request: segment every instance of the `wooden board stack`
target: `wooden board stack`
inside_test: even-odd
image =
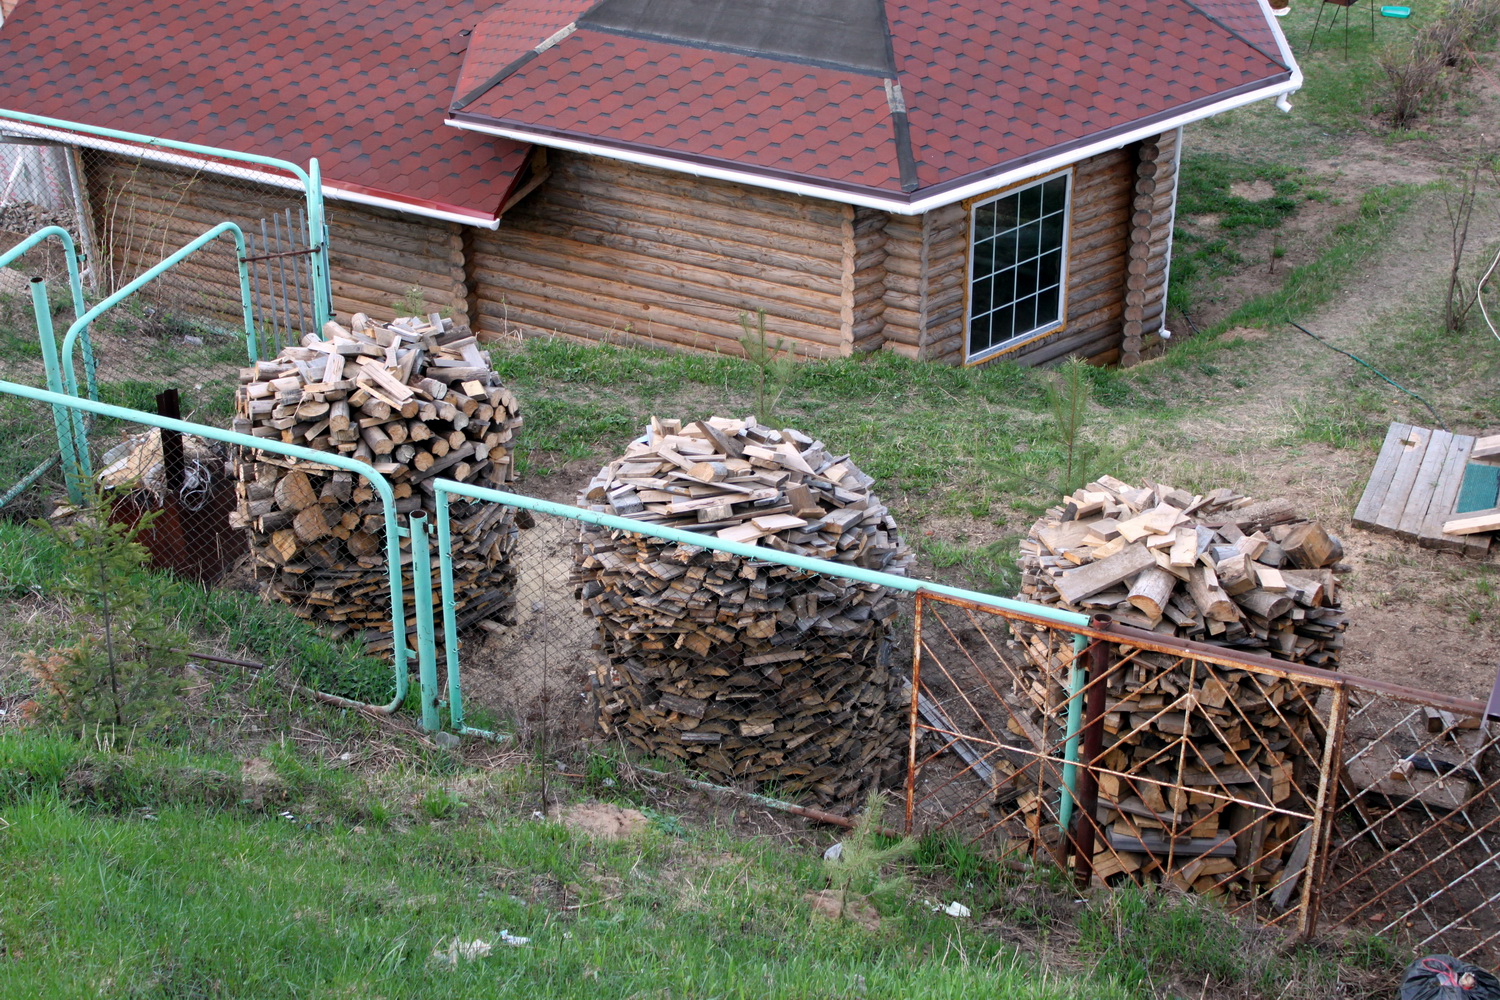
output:
[[[855,802],[864,788],[900,765],[898,735],[903,718],[902,672],[891,665],[891,626],[898,604],[887,588],[591,525],[583,527],[575,554],[577,595],[597,621],[603,661],[596,667],[595,692],[600,727],[653,754],[680,759],[719,782],[777,782],[780,789],[830,802]],[[829,455],[822,443],[791,429],[778,431],[749,420],[713,418],[691,424],[653,419],[649,436],[600,471],[579,499],[579,505],[639,520],[898,574],[905,574],[913,560],[886,508],[869,489],[873,481],[844,456]]]
[[[311,335],[273,360],[242,369],[234,430],[338,454],[369,463],[390,480],[401,516],[432,507],[433,482],[439,477],[499,487],[512,480],[512,442],[521,423],[518,404],[473,339],[436,314],[377,324],[356,313],[350,329],[328,322],[323,340]],[[238,508],[231,522],[249,531],[256,566],[269,570],[268,591],[305,617],[330,623],[338,634],[358,631],[373,653],[391,649],[383,506],[369,482],[329,465],[241,449],[236,456]],[[507,622],[514,606],[515,571],[510,558],[517,534],[512,508],[451,501],[452,551],[460,626],[486,618]]]
[[[1223,489],[1196,496],[1158,483],[1135,487],[1107,475],[1081,489],[1037,521],[1021,548],[1024,598],[1084,613],[1102,613],[1144,629],[1335,669],[1346,625],[1332,568],[1343,555],[1340,543],[1281,499],[1258,502]],[[1320,691],[1288,679],[1203,664],[1184,665],[1174,656],[1144,652],[1110,676],[1105,721],[1106,768],[1164,784],[1100,775],[1100,815],[1111,849],[1096,852],[1097,873],[1145,875],[1163,866],[1172,842],[1175,862],[1166,879],[1184,890],[1245,895],[1279,881],[1290,870],[1304,823],[1289,816],[1232,804],[1231,799],[1306,810],[1294,786],[1315,773],[1312,709]],[[1026,626],[1015,630],[1032,670],[1031,685],[1020,685],[1030,702],[1032,724],[1065,729],[1069,648]]]

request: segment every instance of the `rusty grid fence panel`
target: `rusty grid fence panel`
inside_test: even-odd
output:
[[[1277,665],[1123,628],[1072,629],[1034,618],[923,593],[917,598],[907,801],[909,826],[915,833],[946,833],[997,851],[1075,862],[1081,878],[1092,874],[1112,885],[1135,878],[1219,898],[1232,911],[1305,932],[1316,920],[1316,881],[1328,832],[1329,776],[1336,771],[1341,690],[1324,672],[1290,673]],[[1069,730],[1079,733],[1077,781],[1069,782]],[[1069,685],[1075,665],[1086,670],[1086,684]],[[1072,813],[1066,839],[1060,825]],[[1077,635],[1088,645],[1075,652]]]
[[[1324,884],[1323,926],[1377,934],[1406,942],[1415,952],[1445,952],[1485,966],[1500,964],[1500,779],[1496,759],[1500,724],[1486,721],[1481,703],[1348,678],[1349,702],[1337,814]]]

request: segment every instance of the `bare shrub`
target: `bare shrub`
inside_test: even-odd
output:
[[[1390,113],[1392,124],[1397,129],[1406,128],[1415,118],[1428,99],[1436,94],[1443,74],[1444,67],[1440,49],[1418,35],[1408,43],[1397,43],[1381,51],[1376,59],[1390,86]]]

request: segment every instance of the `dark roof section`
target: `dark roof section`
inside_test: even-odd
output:
[[[176,0],[169,4],[143,4],[126,0],[24,0],[0,29],[0,106],[40,115],[307,163],[315,155],[328,185],[409,205],[416,210],[435,210],[492,220],[525,168],[529,145],[445,127],[442,122],[465,54],[463,30],[478,23],[486,0]]]
[[[894,69],[882,0],[738,0],[732,3],[717,3],[700,0],[603,0],[579,20],[579,25],[641,38],[685,43],[699,48],[745,54],[885,76],[893,75]]]
[[[1258,0],[1154,0],[1149,4],[1072,0],[600,0],[565,21],[560,0],[552,20],[523,32],[515,8],[539,0],[509,0],[481,21],[470,44],[469,62],[494,67],[496,46],[515,57],[473,89],[456,93],[452,117],[458,122],[673,160],[689,168],[705,165],[864,196],[910,201],[976,182],[1057,154],[1291,81],[1294,73]],[[879,26],[888,55],[878,54],[871,26]],[[482,76],[465,65],[465,82]]]

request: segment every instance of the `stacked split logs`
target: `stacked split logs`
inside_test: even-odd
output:
[[[321,340],[311,335],[276,358],[242,370],[234,428],[240,432],[342,455],[368,463],[390,481],[400,516],[432,508],[433,484],[438,477],[500,487],[512,480],[512,442],[521,422],[518,405],[474,340],[437,315],[376,324],[356,313],[350,330],[330,321]],[[372,653],[391,647],[384,508],[372,485],[360,476],[324,464],[241,448],[236,457],[238,505],[232,524],[249,530],[255,563],[269,571],[267,590],[306,618],[331,623],[338,634],[358,632]],[[514,605],[515,571],[511,563],[517,525],[511,508],[455,501],[451,504],[452,554],[460,626],[485,618],[507,621]],[[409,555],[402,559],[410,587]]]
[[[1244,896],[1290,881],[1300,863],[1298,840],[1308,823],[1278,810],[1308,811],[1301,790],[1315,780],[1322,739],[1316,721],[1319,686],[1271,672],[1240,670],[1168,653],[1139,652],[1109,674],[1103,723],[1106,772],[1099,775],[1101,825],[1107,834],[1094,855],[1098,875],[1155,873],[1184,890]],[[1078,491],[1039,520],[1022,546],[1023,592],[1026,599],[1084,613],[1108,613],[1114,620],[1169,635],[1213,643],[1335,669],[1346,625],[1332,568],[1342,556],[1340,543],[1284,500],[1255,501],[1222,489],[1198,496],[1157,483],[1134,487],[1106,475]],[[1029,725],[1013,724],[1015,731],[1066,730],[1071,647],[1028,626],[1015,629],[1030,666],[1029,683],[1017,685],[1030,705]]]
[[[594,686],[601,727],[652,754],[680,759],[719,782],[777,782],[782,791],[846,802],[900,763],[895,741],[901,719],[902,675],[891,663],[891,626],[898,604],[887,588],[592,525],[583,527],[576,552],[577,595],[598,622],[601,661]],[[655,525],[709,533],[721,538],[903,575],[913,559],[888,511],[870,491],[873,481],[843,455],[828,455],[824,444],[794,430],[778,431],[749,420],[712,418],[683,427],[676,421],[653,420],[649,436],[600,471],[579,499],[580,505]]]

